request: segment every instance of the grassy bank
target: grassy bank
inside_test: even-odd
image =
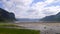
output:
[[[33,30],[25,29],[20,29],[8,28],[0,28],[0,34],[39,34],[41,32],[37,30]]]
[[[23,29],[19,29],[16,27],[22,28],[21,26],[19,26],[12,24],[0,24],[0,34],[40,34],[40,32],[41,31],[37,30],[25,29],[23,28]],[[8,28],[10,27],[15,27],[17,28]]]

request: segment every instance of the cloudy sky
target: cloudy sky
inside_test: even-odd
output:
[[[16,13],[15,14],[17,19],[18,18],[42,18],[46,16],[57,14],[59,11],[60,13],[60,0],[0,0],[0,8],[2,8],[10,12]]]

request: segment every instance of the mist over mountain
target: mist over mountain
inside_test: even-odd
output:
[[[41,19],[41,21],[60,21],[60,12],[55,15],[47,16]]]

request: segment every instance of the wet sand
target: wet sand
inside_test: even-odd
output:
[[[40,30],[41,32],[41,34],[53,34],[60,33],[60,23],[29,23],[25,22],[27,23],[16,23],[16,25],[22,26],[28,28],[26,29],[31,29]]]

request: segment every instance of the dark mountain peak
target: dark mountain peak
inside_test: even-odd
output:
[[[60,13],[60,12],[57,14],[58,16]]]
[[[9,13],[9,12],[1,8],[0,9],[0,13]]]
[[[60,11],[57,15],[56,13],[56,16],[60,16]]]
[[[11,13],[1,8],[0,9],[0,21],[12,21],[16,18],[15,17],[14,13]]]
[[[5,10],[1,8],[0,7],[0,12],[5,11],[7,10]]]

